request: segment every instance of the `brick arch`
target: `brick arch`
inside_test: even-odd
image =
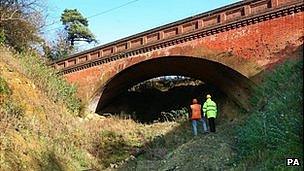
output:
[[[166,75],[181,75],[199,79],[218,88],[223,92],[231,99],[247,110],[249,106],[247,100],[250,94],[250,90],[253,84],[251,82],[247,77],[235,70],[221,63],[203,58],[187,56],[166,56],[164,57],[152,58],[132,65],[122,70],[111,77],[101,85],[95,93],[89,105],[90,109],[94,111],[98,111],[110,103],[112,99],[132,86],[148,79]]]

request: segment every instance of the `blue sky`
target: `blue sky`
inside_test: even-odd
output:
[[[49,39],[53,38],[58,27],[61,27],[60,19],[60,15],[65,8],[72,9],[76,8],[86,17],[92,16],[96,14],[103,13],[103,14],[90,18],[89,19],[89,27],[96,37],[100,44],[108,43],[146,30],[172,22],[204,12],[226,5],[240,1],[238,0],[47,0],[49,11],[48,23],[56,22],[45,29],[46,35]],[[131,3],[120,8],[109,11],[108,10],[118,7],[129,2]]]

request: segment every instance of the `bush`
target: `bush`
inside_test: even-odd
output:
[[[252,99],[253,106],[257,106],[253,110],[252,114],[238,130],[238,138],[239,156],[241,160],[248,164],[249,168],[251,166],[257,167],[257,169],[274,169],[283,168],[285,165],[285,157],[303,157],[303,108],[302,109],[303,102],[303,76],[303,59],[300,62],[288,61],[274,70],[265,77],[265,82],[255,90],[255,95]]]

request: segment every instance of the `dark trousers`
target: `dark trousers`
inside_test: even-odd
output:
[[[215,118],[211,117],[212,118],[208,118],[209,128],[210,126],[210,132],[215,132],[216,131],[215,128]]]

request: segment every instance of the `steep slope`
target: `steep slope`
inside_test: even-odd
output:
[[[60,140],[59,136],[64,136],[64,131],[71,128],[67,123],[72,123],[73,119],[64,105],[57,104],[52,101],[40,90],[35,85],[32,81],[17,71],[17,68],[10,66],[2,60],[0,62],[0,76],[7,84],[11,92],[9,96],[3,97],[1,107],[1,125],[9,125],[5,127],[2,127],[0,140],[1,148],[0,152],[1,156],[0,168],[5,170],[13,169],[11,170],[41,170],[42,168],[55,169],[63,169],[74,168],[65,163],[61,164],[55,162],[60,159],[58,154],[53,154],[53,148],[57,148],[61,150],[65,150],[65,146],[61,148],[62,143],[54,143],[55,139]],[[9,57],[3,55],[12,55],[7,52],[7,54],[2,53],[3,57]]]

